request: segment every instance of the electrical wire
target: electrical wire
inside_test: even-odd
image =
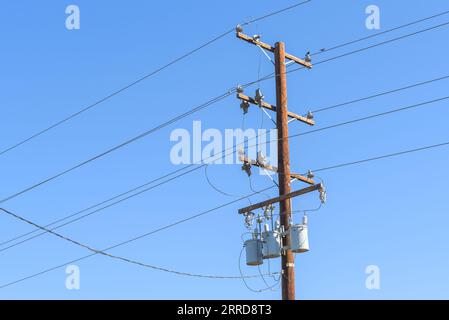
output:
[[[82,243],[78,241],[53,231],[37,224],[17,214],[3,208],[0,208],[1,211],[14,218],[40,229],[57,237],[61,239],[83,248],[89,250],[94,254],[98,254],[114,259],[124,262],[156,270],[183,276],[193,277],[197,278],[220,279],[241,279],[241,276],[231,276],[209,275],[192,273],[182,272],[153,265],[152,265],[135,260],[111,254],[104,251],[96,249],[88,245]],[[260,276],[254,275],[256,276],[246,276],[246,278],[255,278]]]
[[[171,178],[157,184],[149,187],[127,196],[95,210],[68,221],[55,227],[49,230],[56,230],[73,223],[81,220],[92,215],[135,197],[142,194],[147,192],[167,183],[190,173],[194,171],[198,170],[204,166],[198,166]],[[46,234],[46,232],[44,231],[8,246],[0,249],[0,253],[10,249],[34,239]],[[55,222],[52,222],[44,227],[47,228],[57,223],[58,222],[66,220],[79,214],[79,213],[88,211],[92,207],[90,207],[68,216]],[[9,240],[2,243],[2,245],[6,244],[41,230],[40,228],[39,228],[22,235],[21,235]],[[129,191],[123,194],[128,194],[131,192]],[[110,202],[108,201],[103,201],[102,203]],[[114,197],[113,199],[118,197]],[[93,207],[97,207],[97,205]]]
[[[313,133],[335,128],[347,125],[352,124],[374,118],[389,115],[398,112],[403,111],[438,102],[449,99],[449,96],[433,100],[396,109],[385,112],[375,114],[368,116],[339,123],[325,127],[312,130],[291,135],[288,136],[289,139]],[[0,252],[16,246],[18,244],[14,244],[5,248],[1,249],[0,248]],[[201,165],[201,166],[182,174],[183,175],[200,168],[206,165],[206,164]],[[251,179],[249,176],[249,182],[250,188],[253,192],[255,191],[252,186]],[[264,143],[268,143],[276,141],[283,140],[280,138],[276,139],[264,142]],[[238,146],[234,146],[226,150],[232,149],[231,155],[235,153],[234,149]],[[20,244],[29,240],[25,240],[18,243]],[[176,178],[176,176],[168,181],[170,181]],[[266,194],[264,195],[268,198],[270,197]],[[81,219],[79,218],[74,220],[77,221]],[[124,198],[127,199],[134,196]],[[149,190],[147,189],[143,191],[144,192]],[[219,153],[221,154],[227,150]],[[217,157],[214,155],[210,157]],[[209,183],[212,185],[209,179]],[[152,187],[148,189],[154,189]],[[137,194],[141,194],[142,192],[140,192]],[[88,214],[82,217],[90,215]],[[32,239],[36,237],[35,235]],[[110,207],[111,205],[106,206]],[[68,223],[63,224],[67,225]],[[10,242],[11,240],[6,241]],[[224,157],[225,155],[221,156]]]
[[[240,252],[239,259],[239,263],[238,263],[240,275],[247,289],[255,293],[262,293],[262,292],[270,290],[278,285],[278,283],[277,283],[274,285],[273,286],[262,289],[254,289],[249,286],[246,280],[248,278],[244,277],[243,272],[241,266],[241,259],[244,248],[242,248]]]
[[[425,18],[424,18],[407,23],[378,33],[363,37],[340,44],[329,48],[325,48],[311,54],[313,56],[315,56],[321,54],[347,46],[353,44],[389,33],[410,26],[429,20],[445,15],[449,14],[449,11],[444,11]]]
[[[322,131],[339,127],[375,118],[384,116],[403,111],[420,107],[449,99],[449,96],[444,97],[424,102],[403,107],[396,109],[359,118],[348,121],[343,122],[328,126],[300,133],[291,135],[287,138],[293,138],[313,133]]]
[[[47,183],[52,181],[62,176],[109,154],[126,146],[151,134],[175,122],[209,106],[220,101],[229,96],[233,93],[235,89],[233,89],[226,93],[221,95],[186,112],[159,125],[136,136],[99,154],[65,170],[44,180],[39,182],[13,194],[6,197],[0,200],[0,204],[15,198],[40,186]]]
[[[421,82],[406,86],[386,91],[371,95],[356,99],[348,101],[319,108],[311,111],[313,113],[317,113],[337,108],[364,101],[379,97],[390,94],[414,88],[425,85],[444,80],[448,79],[449,75]]]
[[[356,123],[370,119],[388,115],[399,112],[438,102],[449,99],[449,96],[441,98],[432,100],[396,109],[385,112],[379,113],[364,117],[347,121],[324,127],[296,134],[289,135],[288,137],[289,139],[298,137],[313,133],[335,128],[347,125]],[[0,250],[2,252],[17,245],[27,241],[29,241],[25,240],[13,245],[7,247]],[[237,145],[220,152],[219,154],[223,153],[230,149],[233,151],[229,154],[234,154]],[[264,142],[265,144],[270,143],[276,141],[283,140],[280,138]],[[201,166],[182,174],[181,176],[190,172],[196,170],[201,167],[205,166],[205,164],[201,165]],[[252,186],[252,182],[249,176],[249,182],[250,188],[253,192],[255,191]],[[78,218],[74,220],[77,221],[84,217],[93,214],[91,213]],[[143,193],[154,188],[154,187],[149,188],[143,191]],[[64,224],[65,225],[74,222],[72,221]],[[114,202],[112,205],[108,205],[106,208],[111,206],[115,204]],[[168,181],[170,181],[176,178],[176,176]],[[268,198],[270,197],[266,194],[264,195]],[[210,157],[215,157],[218,155],[214,155]],[[13,240],[9,240],[5,242],[10,242]],[[208,179],[209,184],[213,186],[210,182]],[[125,198],[126,199],[133,197],[133,196]],[[100,211],[104,209],[105,208],[100,208]],[[32,239],[36,237],[35,235]],[[141,194],[142,192],[137,193]],[[98,212],[99,210],[94,211]],[[223,157],[227,155],[223,155]],[[118,201],[120,202],[124,200]]]
[[[349,56],[358,53],[378,47],[387,44],[397,41],[420,34],[440,28],[444,27],[449,25],[449,21],[444,23],[440,24],[424,29],[414,32],[410,33],[388,40],[380,42],[376,44],[365,47],[332,57],[318,62],[313,64],[314,67],[326,63]],[[244,88],[254,85],[255,83],[265,81],[274,78],[280,75],[273,72],[269,74],[256,81],[251,81],[241,86]],[[300,70],[308,69],[302,66],[297,68],[286,70],[285,74],[296,72]]]
[[[441,143],[422,147],[384,155],[361,160],[343,163],[313,170],[315,172],[327,171],[335,169],[379,160],[413,153],[442,147],[449,146],[449,141]],[[122,246],[153,234],[180,224],[197,218],[224,207],[230,205],[239,201],[240,200],[235,200],[213,209],[208,210],[201,213],[173,223],[152,231],[148,233],[102,250],[105,251],[111,250],[117,247]],[[72,264],[83,260],[95,255],[96,254],[90,254],[90,255],[75,259],[67,262],[44,270],[8,283],[0,285],[0,289],[25,281],[58,269],[70,264]],[[265,191],[274,188],[274,186],[272,186],[260,191]]]
[[[217,192],[223,195],[230,197],[234,197],[234,198],[243,196],[241,195],[237,195],[228,193],[220,189],[213,184],[210,179],[208,174],[208,170],[209,164],[205,165],[205,176],[206,180],[210,187],[216,191]]]
[[[70,115],[41,130],[5,149],[0,152],[0,156],[8,152],[13,150],[26,143],[61,125],[110,99],[131,88],[166,69],[171,66],[183,60],[197,52],[207,47],[235,31],[235,28],[232,28],[202,44],[198,47],[178,57],[166,64],[158,68],[136,80],[123,87],[100,99],[93,103]],[[282,13],[300,6],[312,1],[312,0],[300,2],[290,6],[270,13],[246,22],[241,25],[243,26],[248,25],[268,18],[275,15]]]
[[[10,200],[19,196],[40,186],[60,177],[61,176],[87,164],[100,158],[135,141],[140,139],[181,119],[227,97],[233,93],[236,89],[232,89],[225,93],[197,107],[150,130],[102,153],[81,163],[62,172],[49,178],[0,200],[0,204]],[[428,31],[433,30],[440,27],[449,25],[449,22],[442,24],[393,39],[388,40],[371,46],[360,49],[325,60],[319,62],[314,65],[316,65],[328,62],[360,52],[385,44],[402,39]],[[250,82],[242,86],[244,88],[248,87],[259,81],[263,81],[275,77],[275,73],[256,81]],[[294,72],[303,69],[302,66],[301,68],[293,69],[286,71],[286,73]]]

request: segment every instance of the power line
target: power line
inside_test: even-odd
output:
[[[99,154],[65,170],[42,181],[24,189],[9,196],[0,200],[0,204],[10,200],[19,196],[40,186],[58,178],[87,164],[105,156],[134,142],[143,138],[171,124],[196,112],[222,100],[227,97],[231,95],[235,90],[234,88],[226,93],[219,96],[188,111],[157,126],[134,137]]]
[[[355,119],[308,131],[290,135],[288,137],[289,139],[313,133],[327,130],[367,120],[400,112],[443,101],[449,99],[449,96],[431,100],[403,107],[380,113],[375,114],[360,118]],[[203,167],[207,168],[207,164],[202,164],[197,167],[173,177],[158,184],[150,187],[100,208],[91,212],[69,221],[52,229],[54,230],[80,220],[93,214],[104,210],[115,205],[162,185]],[[120,196],[137,190],[156,181],[161,180],[176,173],[199,164],[195,163],[183,168],[179,169],[172,172],[138,187],[100,203],[99,205],[108,202]],[[229,148],[202,160],[207,160],[211,158],[215,158],[220,154],[222,158],[228,155],[234,154],[238,145],[236,145]],[[2,252],[43,235],[45,231],[36,235],[23,240],[1,249],[0,252]],[[6,244],[19,239],[36,231],[35,229],[33,231],[17,236],[2,243],[0,245]],[[50,223],[47,227],[55,224],[60,221],[62,221],[91,209],[92,207],[90,207],[77,213],[70,215],[55,222]],[[281,138],[263,142],[263,144],[267,144],[273,142],[281,140]],[[206,171],[206,178],[210,185],[213,187],[208,177]],[[225,154],[227,150],[232,150],[232,152]],[[222,192],[223,191],[216,190],[226,195],[230,195]],[[98,205],[93,206],[93,207],[97,207]]]
[[[326,130],[359,122],[374,118],[380,117],[407,110],[415,108],[422,106],[431,104],[449,99],[449,96],[444,97],[424,102],[403,107],[380,113],[375,114],[368,116],[347,121],[328,126],[296,134],[290,135],[289,138],[293,138],[317,132]]]
[[[431,145],[423,147],[412,149],[394,153],[384,155],[370,158],[356,161],[343,163],[336,165],[320,168],[313,171],[315,172],[325,171],[350,166],[360,164],[373,161],[389,158],[408,154],[426,150],[433,149],[449,145],[449,141],[443,143]]]
[[[214,98],[190,110],[167,121],[157,126],[110,149],[61,172],[42,181],[15,193],[7,197],[0,200],[0,204],[10,200],[19,196],[40,186],[56,179],[87,164],[105,156],[127,145],[143,138],[169,125],[182,119],[207,107],[220,101],[229,96],[235,92],[235,88],[229,90],[225,93]],[[295,7],[309,2],[312,0],[308,1],[302,2],[296,5],[289,7],[290,9]],[[289,8],[278,11],[280,12],[270,14],[266,17],[285,11]],[[253,23],[256,19],[255,19],[245,24]]]
[[[157,184],[139,191],[135,193],[115,201],[104,206],[59,225],[49,230],[56,230],[73,223],[81,220],[92,215],[105,210],[111,207],[135,197],[158,187],[167,183],[190,173],[199,169],[205,165],[202,165],[189,170]],[[60,222],[76,216],[93,208],[100,206],[100,205],[111,201],[111,199],[115,199],[124,195],[128,194],[154,182],[162,179],[167,176],[173,175],[173,172],[163,177],[155,179],[141,186],[132,189],[119,195],[95,205],[70,215],[44,226],[46,228]],[[0,253],[10,249],[46,234],[45,231],[32,236],[8,246],[0,249]],[[41,230],[38,228],[37,230],[33,230],[25,234],[20,235],[8,240],[3,242],[1,245],[9,243]],[[186,169],[185,167],[180,170]]]
[[[378,33],[363,37],[340,44],[329,48],[325,48],[318,51],[312,54],[314,56],[324,53],[353,44],[389,33],[410,26],[429,20],[445,15],[449,14],[449,11],[445,11],[433,15],[428,17],[417,20],[386,30]]]
[[[198,274],[183,272],[178,271],[144,263],[139,261],[107,253],[104,251],[96,249],[88,245],[82,243],[78,241],[63,235],[55,232],[37,224],[17,214],[3,208],[0,208],[0,210],[8,215],[13,217],[34,227],[38,228],[59,238],[66,241],[93,252],[93,254],[98,254],[121,261],[140,266],[156,270],[174,274],[184,276],[194,277],[198,278],[219,279],[238,279],[247,278],[248,276],[228,276],[212,275]],[[255,276],[249,276],[251,278],[258,278],[261,276],[257,275]]]
[[[423,33],[447,26],[449,22],[439,24],[431,27],[414,32],[398,37],[388,40],[380,42],[376,44],[365,47],[355,50],[336,56],[314,63],[314,67],[318,65],[326,63],[345,57],[358,53],[371,49],[387,44],[404,39],[410,37]],[[277,75],[273,72],[261,78],[256,81],[252,81],[247,83],[241,86],[244,88],[251,86],[259,82],[268,80],[276,77]],[[287,70],[286,73],[291,73],[306,69],[305,67],[297,67],[299,68],[291,69]]]
[[[30,141],[55,128],[91,109],[129,89],[166,69],[171,66],[181,61],[230,34],[234,32],[235,28],[232,28],[215,37],[196,48],[176,58],[163,66],[158,68],[136,80],[104,97],[91,104],[72,114],[67,117],[60,120],[42,130],[35,133],[23,140],[1,151],[0,152],[0,156]],[[312,0],[303,1],[282,9],[251,20],[242,24],[242,26],[248,25],[295,8],[312,1]]]
[[[333,109],[338,108],[352,104],[368,100],[382,96],[414,88],[428,84],[448,79],[449,75],[441,77],[421,82],[391,90],[371,95],[356,99],[344,102],[323,107],[310,111],[313,113],[317,113]]]
[[[446,142],[422,147],[389,154],[356,161],[343,163],[331,166],[315,169],[314,172],[317,172],[335,169],[363,163],[409,154],[426,150],[438,148],[445,146],[449,146],[449,141]],[[110,247],[101,251],[108,251],[135,241],[183,223],[197,218],[224,207],[242,200],[242,198],[227,203],[215,208],[203,212],[199,214],[195,215],[165,226],[129,240]],[[44,270],[8,283],[0,285],[0,289],[2,289],[27,280],[34,278],[65,266],[71,264],[84,260],[97,254],[93,253],[67,262]],[[258,192],[266,191],[275,187],[271,186],[263,190]]]
[[[148,135],[166,126],[202,109],[227,97],[233,93],[236,89],[231,89],[226,93],[219,96],[195,108],[158,126],[152,129],[147,131],[142,134],[127,141],[100,154],[81,163],[62,172],[36,184],[5,198],[0,200],[0,204],[38,187],[59,177],[91,162],[127,145]],[[344,54],[318,62],[316,65],[328,62],[360,52],[385,44],[412,36],[444,26],[449,25],[449,22],[441,24],[432,27],[395,38],[373,45]],[[247,87],[259,81],[254,81],[244,85],[243,87]],[[298,71],[302,68],[288,70],[287,73]],[[271,75],[259,80],[266,80],[275,76]]]
[[[178,225],[200,217],[225,207],[253,196],[255,193],[252,194],[248,195],[213,208],[200,213],[175,222],[130,239],[119,243],[102,250],[95,249],[80,243],[74,240],[58,234],[51,230],[47,229],[32,222],[7,210],[0,208],[1,210],[17,219],[19,219],[38,228],[79,246],[83,247],[93,252],[93,253],[68,262],[69,264],[77,262],[99,254],[131,263],[161,271],[173,273],[180,275],[205,278],[230,279],[241,279],[241,276],[214,276],[186,273],[145,264],[117,256],[111,255],[106,252],[111,250],[136,241],[167,229],[174,227]],[[34,277],[65,266],[67,263],[63,264],[38,273],[0,286],[1,289]],[[260,191],[266,191],[274,187],[271,186]],[[259,277],[258,275],[256,276],[246,276],[249,277]]]

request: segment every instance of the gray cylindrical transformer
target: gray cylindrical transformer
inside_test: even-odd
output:
[[[290,248],[292,252],[299,253],[303,253],[309,251],[308,230],[308,226],[303,224],[298,224],[290,227],[290,234],[291,246]]]
[[[262,241],[258,239],[249,239],[251,240],[246,240],[244,244],[246,252],[246,264],[250,266],[255,266],[263,264],[262,251]]]
[[[281,251],[282,247],[281,242],[281,236],[279,232],[277,231],[266,231],[262,233],[263,241],[263,258],[266,259],[277,258],[281,256]]]

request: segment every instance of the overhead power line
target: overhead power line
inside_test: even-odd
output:
[[[206,163],[194,163],[182,168],[174,171],[156,179],[118,195],[94,205],[46,225],[45,227],[49,227],[66,220],[74,218],[50,230],[55,230],[85,218],[127,200],[151,190],[194,171],[207,166]],[[296,134],[288,135],[289,139],[348,125],[379,117],[390,115],[396,113],[443,101],[449,99],[449,96],[431,100],[379,113],[327,126]],[[138,190],[153,183],[164,179],[192,167],[194,168],[179,174],[155,185],[139,191],[126,197],[113,202],[76,218],[74,217],[101,205]],[[238,144],[202,160],[203,161],[215,159],[219,156],[224,157],[235,153],[237,148],[240,144]],[[1,249],[0,252],[3,252],[24,243],[46,234],[42,232]],[[39,230],[34,230],[2,242],[0,246],[18,240]],[[281,138],[278,138],[263,142],[263,144],[267,144],[281,140]],[[247,141],[248,142],[258,137],[258,136]],[[256,144],[251,146],[258,146]],[[225,152],[230,151],[229,154]]]
[[[323,107],[318,108],[312,111],[314,114],[329,110],[338,108],[352,104],[368,100],[386,95],[414,88],[425,85],[444,80],[449,79],[449,75],[441,77],[421,82],[406,86],[394,89],[371,95],[356,99],[344,102]]]
[[[445,11],[420,19],[392,28],[367,36],[363,37],[336,45],[332,47],[322,49],[316,52],[312,53],[312,56],[314,56],[325,53],[350,45],[366,40],[399,30],[416,24],[449,14],[449,11]]]
[[[70,115],[41,130],[22,140],[1,151],[0,152],[0,156],[9,152],[59,126],[73,119],[89,110],[118,95],[157,74],[175,64],[183,60],[197,52],[207,47],[228,35],[234,32],[235,28],[232,28],[228,30],[195,48],[180,56],[171,61],[123,87],[100,99],[93,103]],[[242,26],[248,25],[253,23],[287,11],[313,1],[309,0],[307,1],[303,1],[277,11],[275,11],[265,15],[243,23]]]
[[[65,170],[42,181],[4,198],[0,200],[0,204],[10,200],[19,196],[40,186],[58,178],[83,166],[107,155],[130,144],[147,136],[171,124],[196,112],[222,100],[227,97],[230,96],[235,89],[231,89],[228,93],[221,95],[186,112],[161,124],[134,137],[101,153],[80,163]]]
[[[379,160],[413,153],[442,147],[445,146],[449,146],[449,141],[446,142],[427,146],[379,156],[356,161],[348,162],[316,169],[315,168],[314,172],[326,171],[335,169]],[[173,223],[126,241],[122,242],[101,251],[108,251],[154,234],[200,217],[219,209],[227,206],[242,200],[242,198],[240,199],[234,200],[215,208],[203,212],[198,214]],[[96,252],[88,255],[75,259],[53,267],[41,271],[5,284],[0,285],[0,289],[2,289],[16,284],[39,276],[66,266],[86,259],[96,255]],[[275,186],[271,186],[263,190],[258,192],[267,191]]]
[[[398,41],[404,39],[417,35],[440,28],[448,26],[449,22],[444,23],[440,24],[424,29],[414,32],[403,35],[395,38],[384,41],[368,46],[355,50],[342,54],[313,63],[315,68],[318,65],[326,63],[349,56],[375,48],[380,46]],[[257,80],[249,82],[241,86],[244,88],[248,87],[260,82],[275,78],[277,75],[273,72]],[[304,67],[297,67],[299,68],[291,69],[287,70],[286,73],[293,73],[302,70],[307,69]]]
[[[254,278],[258,278],[262,275],[248,276],[233,276],[211,275],[201,274],[182,272],[153,265],[152,265],[135,260],[111,254],[101,250],[96,249],[71,238],[55,232],[37,224],[17,214],[3,208],[0,208],[0,211],[2,211],[8,215],[13,217],[34,227],[38,228],[59,238],[66,241],[93,252],[93,254],[99,254],[111,258],[124,262],[156,270],[174,274],[178,275],[198,278],[219,279],[231,279]]]
[[[207,102],[172,119],[167,121],[162,124],[139,135],[94,157],[87,160],[60,173],[18,192],[0,200],[0,204],[6,202],[53,180],[80,167],[81,167],[127,145],[171,124],[185,117],[209,106],[227,97],[233,93],[236,89],[232,89],[227,92]],[[402,39],[441,27],[449,25],[449,22],[415,32],[393,39],[392,39],[373,45],[331,58],[319,62],[314,65],[317,65],[328,62],[360,52]],[[258,80],[243,85],[245,88],[250,86],[259,82]],[[261,81],[273,78],[276,75],[272,74],[261,79],[260,80]],[[287,73],[293,72],[303,69],[301,68],[288,70]]]
[[[228,276],[210,275],[187,273],[147,264],[107,253],[107,251],[111,250],[141,239],[186,222],[200,217],[230,205],[248,198],[256,194],[256,193],[251,194],[202,212],[157,229],[153,230],[149,232],[119,243],[102,250],[98,250],[55,232],[37,224],[4,208],[0,208],[0,210],[7,214],[28,224],[45,231],[46,233],[50,233],[64,240],[93,252],[93,253],[77,259],[71,262],[72,263],[83,260],[98,254],[126,262],[153,269],[179,275],[203,278],[228,279],[242,279],[242,276]],[[0,289],[1,289],[24,280],[24,279],[4,285],[0,285]],[[258,278],[260,275],[254,276],[247,276],[244,278]],[[268,187],[260,191],[266,191],[274,187]],[[67,264],[65,264],[58,267],[59,268]],[[56,268],[52,268],[53,271]]]

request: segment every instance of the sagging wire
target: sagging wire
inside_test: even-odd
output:
[[[259,265],[257,266],[260,277],[265,285],[265,288],[261,289],[254,289],[250,287],[246,281],[242,278],[246,287],[251,291],[256,293],[260,293],[266,291],[276,291],[280,281],[281,277],[276,278],[274,275],[278,273],[272,273],[269,258],[268,261],[268,273],[266,274],[263,273]],[[270,208],[266,207],[263,216],[259,215],[257,216],[256,223],[257,223],[256,228],[258,234],[262,234],[261,224],[263,221],[272,220],[273,207]],[[245,225],[248,230],[250,230],[253,228],[255,215],[251,211],[245,215]],[[241,234],[241,238],[243,245],[243,247],[240,253],[239,262],[239,266],[240,274],[243,275],[241,268],[241,258],[243,251],[245,247],[245,243],[244,236],[249,234],[253,235],[253,232],[246,232]],[[264,276],[269,276],[273,278],[276,283],[270,285]]]
[[[209,164],[206,164],[205,167],[205,172],[204,170],[206,180],[212,189],[221,194],[230,197],[236,198],[240,198],[243,196],[241,195],[237,195],[228,193],[216,187],[211,181],[208,174],[208,170]],[[250,205],[252,205],[252,203],[250,199],[248,197],[247,199]]]
[[[245,285],[247,289],[255,293],[261,293],[272,289],[279,285],[279,282],[273,285],[263,289],[254,289],[249,286],[244,276],[243,277],[243,272],[241,266],[241,260],[244,249],[244,247],[243,247],[240,252],[239,259],[239,263],[238,263],[240,275],[242,280]]]

